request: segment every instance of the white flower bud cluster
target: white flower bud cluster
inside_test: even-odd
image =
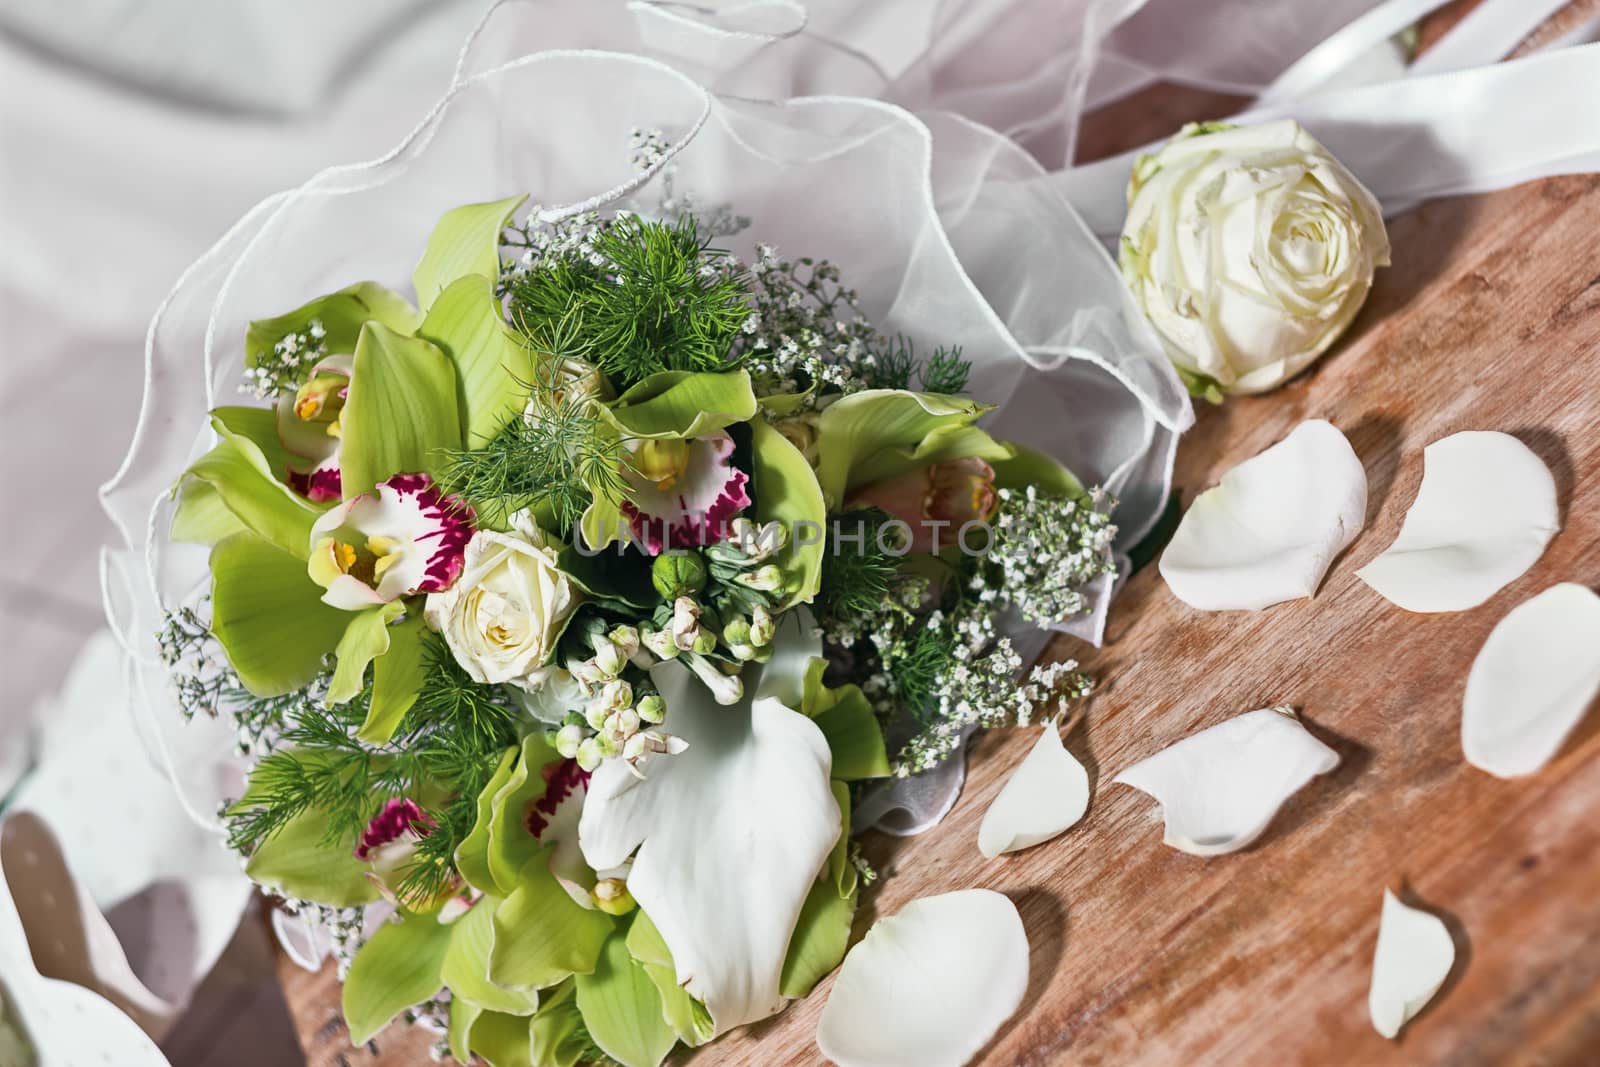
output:
[[[583,711],[571,713],[553,741],[562,756],[575,759],[583,769],[592,771],[607,759],[622,758],[633,773],[643,779],[642,764],[654,753],[676,754],[688,747],[682,739],[652,728],[663,722],[666,710],[663,698],[653,691],[638,692],[622,675],[628,666],[648,666],[643,635],[633,626],[618,626],[605,633],[595,632],[588,637],[595,654],[584,661],[569,661],[567,669],[579,683],[586,700]]]

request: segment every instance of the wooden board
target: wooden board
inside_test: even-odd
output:
[[[1085,821],[1057,841],[990,862],[976,851],[977,822],[1030,743],[1033,735],[996,730],[974,741],[967,789],[943,825],[913,840],[868,835],[863,847],[884,876],[858,916],[858,932],[918,896],[980,885],[1007,893],[1018,904],[1033,950],[1025,1005],[978,1060],[986,1064],[1600,1063],[1600,710],[1541,775],[1505,783],[1465,765],[1457,736],[1464,675],[1491,627],[1513,606],[1557,581],[1600,582],[1600,176],[1541,181],[1492,195],[1432,202],[1391,223],[1394,255],[1348,339],[1312,371],[1278,392],[1205,409],[1180,450],[1175,482],[1186,500],[1308,418],[1327,418],[1348,433],[1371,479],[1368,530],[1332,568],[1317,597],[1255,613],[1199,614],[1174,599],[1152,567],[1134,576],[1115,607],[1107,647],[1097,652],[1063,637],[1046,655],[1082,658],[1101,683],[1068,747],[1089,767],[1096,794]],[[1514,432],[1551,466],[1561,497],[1563,528],[1535,568],[1477,609],[1447,616],[1412,616],[1377,597],[1352,573],[1389,544],[1417,490],[1425,444],[1464,428]],[[1180,737],[1250,709],[1293,703],[1314,733],[1341,753],[1342,766],[1293,797],[1258,844],[1236,855],[1201,860],[1162,846],[1158,806],[1142,793],[1110,783],[1117,771]],[[1366,993],[1383,887],[1402,889],[1448,920],[1459,960],[1441,995],[1395,1044],[1379,1038],[1367,1022]],[[309,976],[285,962],[279,966],[312,1065],[422,1064],[432,1038],[400,1026],[354,1051],[338,1017],[338,987],[330,968]],[[701,1064],[820,1064],[812,1035],[832,979],[780,1016],[676,1060]]]

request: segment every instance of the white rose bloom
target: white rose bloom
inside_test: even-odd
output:
[[[1325,148],[1291,119],[1252,127],[1189,126],[1157,153],[1141,157],[1135,166],[1120,249],[1124,276],[1192,392],[1220,401],[1220,393],[1255,393],[1272,389],[1307,367],[1347,328],[1364,302],[1376,267],[1389,265],[1389,245],[1378,202]]]
[[[476,681],[487,684],[509,683],[530,691],[542,684],[552,669],[545,665],[579,596],[566,575],[557,567],[557,554],[535,527],[524,536],[478,530],[466,547],[462,574],[449,590],[428,595],[424,612],[428,625],[443,635],[459,664]]]

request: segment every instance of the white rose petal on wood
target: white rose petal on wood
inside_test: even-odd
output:
[[[1600,596],[1586,586],[1563,582],[1516,607],[1494,627],[1474,662],[1467,679],[1463,708],[1461,743],[1468,762],[1499,777],[1510,778],[1536,773],[1552,759],[1600,693]]]
[[[991,859],[1008,852],[1021,850],[1051,839],[1077,823],[1085,814],[1090,798],[1089,778],[1083,765],[1065,749],[1056,723],[1046,723],[1037,741],[988,808],[979,829],[978,842],[981,853]]]
[[[1460,611],[1481,604],[1536,563],[1560,525],[1555,483],[1546,465],[1525,445],[1512,435],[1491,431],[1467,431],[1446,437],[1425,448],[1423,480],[1396,540],[1386,551],[1355,573],[1378,593],[1401,608],[1421,613]]]
[[[1441,987],[1454,964],[1455,954],[1454,942],[1441,919],[1431,913],[1405,905],[1391,892],[1385,890],[1369,995],[1369,1012],[1373,1026],[1384,1037],[1394,1039],[1406,1023],[1424,1008]]]
[[[1199,610],[1260,609],[1284,601],[1313,596],[1333,559],[1350,544],[1364,525],[1368,484],[1362,464],[1342,432],[1324,420],[1309,420],[1299,425],[1284,440],[1225,473],[1219,485],[1200,494],[1184,516],[1158,567],[1162,576],[1176,597]]]
[[[897,915],[877,922],[845,958],[818,1024],[817,1043],[823,1055],[842,1067],[959,1067],[981,1050],[1020,1005],[1028,983],[1029,946],[1017,909],[1005,895],[988,890],[972,889],[923,898],[907,904]]]
[[[1336,768],[1339,754],[1311,735],[1288,709],[1263,709],[1246,713],[1190,736],[1121,772],[1114,780],[1147,793],[1161,804],[1165,826],[1164,844],[1198,856],[1218,855],[1244,849],[1262,834],[1284,801],[1316,776]]]

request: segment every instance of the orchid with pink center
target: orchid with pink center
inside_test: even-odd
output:
[[[405,872],[416,852],[418,843],[435,830],[435,822],[410,798],[392,797],[384,806],[361,834],[354,852],[355,858],[369,865],[365,877],[390,904],[418,913],[436,912],[439,923],[451,923],[475,903],[476,897],[459,877],[452,878],[439,893],[425,897],[405,893],[402,888]]]
[[[976,456],[938,462],[865,487],[853,494],[848,504],[850,508],[877,508],[908,524],[911,530],[910,552],[934,552],[939,545],[953,545],[964,523],[990,521],[998,507],[998,494],[994,483],[995,472],[988,463]]]
[[[473,511],[463,502],[442,492],[426,474],[399,474],[377,485],[375,493],[356,496],[325,513],[312,525],[308,574],[326,590],[321,600],[333,607],[354,611],[391,602],[402,596],[447,590],[461,573],[466,546],[473,533]]]
[[[623,471],[629,487],[620,509],[630,523],[634,537],[654,556],[669,547],[696,547],[726,539],[730,521],[752,502],[746,490],[749,474],[730,463],[735,447],[730,435],[720,432],[693,438],[659,438],[630,441],[631,458]]]
[[[322,360],[312,368],[305,382],[292,392],[287,390],[279,395],[275,415],[278,438],[287,451],[305,461],[287,471],[287,483],[298,493],[319,504],[340,499],[342,483],[340,460],[343,408],[349,392],[354,356],[341,353]]]

